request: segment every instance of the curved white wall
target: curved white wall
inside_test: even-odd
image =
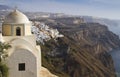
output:
[[[37,74],[38,76],[37,72],[38,73],[37,71],[40,69],[36,67],[38,66],[37,63],[37,59],[35,55],[29,51],[25,49],[18,49],[13,52],[13,53],[8,59],[9,73],[9,77],[38,77]],[[25,63],[25,71],[19,71],[18,67],[19,63]]]

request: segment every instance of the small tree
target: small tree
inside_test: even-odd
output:
[[[7,49],[11,48],[11,45],[8,43],[4,43],[0,42],[0,77],[7,77],[8,75],[8,68],[6,64],[4,62],[6,57],[8,57],[8,55],[6,51]]]

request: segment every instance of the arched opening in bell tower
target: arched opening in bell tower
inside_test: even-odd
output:
[[[21,36],[21,29],[22,28],[18,27],[16,29],[16,36]]]

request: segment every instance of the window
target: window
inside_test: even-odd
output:
[[[16,29],[16,35],[19,36],[21,35],[21,29],[22,28],[18,27]]]
[[[19,63],[18,67],[19,69],[17,70],[21,71],[25,71],[25,63]]]

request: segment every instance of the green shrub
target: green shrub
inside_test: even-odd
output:
[[[8,77],[8,68],[6,64],[4,62],[6,57],[8,57],[8,55],[6,51],[7,49],[11,48],[11,45],[8,43],[4,43],[0,42],[0,77]]]
[[[6,64],[0,63],[0,77],[8,77],[8,71],[9,69]]]

